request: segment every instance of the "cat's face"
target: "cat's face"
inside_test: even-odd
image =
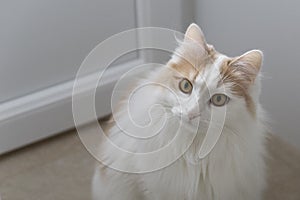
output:
[[[231,58],[219,53],[210,45],[206,44],[202,31],[197,25],[192,24],[186,32],[184,41],[176,51],[167,65],[170,69],[166,76],[168,81],[169,87],[177,94],[168,96],[166,98],[172,106],[171,110],[174,115],[182,117],[186,121],[192,121],[196,119],[207,120],[211,120],[212,108],[218,115],[218,112],[224,112],[224,107],[226,107],[226,118],[230,118],[232,121],[237,120],[243,115],[247,115],[251,118],[256,118],[256,106],[259,93],[259,82],[257,77],[262,63],[262,53],[258,50],[253,50],[246,53],[241,56]]]

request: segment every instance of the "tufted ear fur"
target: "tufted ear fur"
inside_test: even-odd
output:
[[[185,33],[184,41],[191,41],[191,40],[197,43],[201,46],[206,50],[208,50],[208,46],[205,39],[204,35],[201,29],[197,24],[193,23],[187,28],[187,29]]]
[[[263,53],[259,50],[251,50],[240,56],[231,60],[228,65],[228,66],[235,75],[239,80],[243,80],[243,84],[248,84],[247,85],[254,83],[255,80],[260,70],[262,63],[263,57]],[[245,86],[247,89],[246,85],[243,86]]]

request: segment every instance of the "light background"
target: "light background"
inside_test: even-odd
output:
[[[299,121],[300,117],[300,70],[298,65],[300,56],[300,14],[299,10],[300,2],[296,0],[281,1],[263,0],[253,0],[249,1],[229,0],[225,1],[213,0],[133,0],[126,1],[118,0],[105,1],[57,0],[46,0],[10,1],[0,0],[0,23],[1,27],[0,36],[0,154],[13,149],[53,135],[74,126],[73,122],[71,101],[72,81],[81,63],[85,57],[95,46],[108,37],[121,31],[135,27],[152,26],[166,27],[183,32],[191,22],[196,22],[201,26],[206,36],[208,42],[213,44],[218,50],[230,56],[240,55],[246,51],[255,48],[263,50],[265,57],[263,69],[262,105],[270,115],[272,131],[296,146],[300,147]],[[119,74],[108,77],[111,81],[104,92],[99,92],[99,108],[106,111],[103,115],[108,113],[109,93]],[[169,56],[156,50],[150,58],[155,61],[164,59]],[[133,53],[129,59],[139,61],[140,57]],[[125,61],[120,62],[120,68],[130,65]]]
[[[203,1],[197,0],[196,5],[196,20],[205,33],[208,41],[214,44],[217,49],[231,56],[239,55],[248,50],[256,48],[261,49],[264,53],[264,62],[262,70],[264,75],[262,83],[262,104],[269,114],[271,119],[271,127],[274,132],[295,145],[300,147],[300,134],[299,130],[300,120],[300,65],[299,61],[300,55],[300,1],[294,0],[283,1],[261,0],[242,1],[236,0],[231,0],[223,1],[215,0]]]

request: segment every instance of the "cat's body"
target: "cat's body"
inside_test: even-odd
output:
[[[167,105],[169,120],[159,134],[146,140],[139,141],[127,135],[122,135],[120,127],[113,125],[108,132],[109,137],[113,143],[130,152],[152,152],[167,145],[171,141],[175,144],[172,150],[160,153],[157,159],[139,161],[129,156],[117,154],[107,142],[99,144],[99,153],[108,167],[100,166],[96,167],[93,183],[93,190],[94,200],[170,200],[260,200],[262,191],[265,185],[265,166],[264,162],[265,148],[264,142],[265,138],[265,129],[263,124],[264,116],[263,112],[258,101],[260,86],[258,75],[262,57],[261,52],[254,50],[236,58],[230,58],[215,51],[212,47],[207,45],[200,29],[194,23],[187,31],[186,36],[197,42],[200,48],[194,46],[187,42],[175,51],[186,59],[183,60],[175,54],[168,63],[166,68],[158,69],[153,72],[145,79],[140,81],[138,85],[153,82],[166,85],[179,96],[179,103],[163,88],[153,91],[153,88],[146,88],[132,100],[136,109],[131,109],[131,114],[137,119],[145,119],[149,117],[147,111],[151,105],[156,104]],[[208,122],[211,118],[217,128],[220,123],[211,117],[213,108],[217,116],[223,115],[221,109],[223,105],[227,106],[226,116],[224,120],[224,125],[219,139],[214,147],[205,158],[199,159],[200,148],[209,127]],[[114,117],[120,121],[123,126],[129,126],[129,119],[126,111],[128,104],[122,104]],[[163,116],[159,111],[154,110],[152,114],[157,117],[152,118],[153,127],[146,128],[143,136],[151,135],[151,131],[155,130]],[[228,97],[224,105],[212,104],[211,95],[224,93]],[[192,83],[192,89],[185,91],[189,87],[178,90],[178,75]],[[117,166],[128,166],[129,171],[139,172],[137,174],[120,172]],[[173,154],[179,157],[173,162],[166,162]],[[179,140],[171,140],[177,133],[183,137]],[[209,93],[204,93],[204,79]],[[225,86],[225,90],[220,89],[220,79]],[[232,66],[240,66],[243,68],[232,70]],[[178,128],[178,124],[183,121],[182,127]],[[217,96],[218,101],[225,96]],[[147,170],[148,168],[149,173],[139,173]],[[196,129],[196,136],[192,133]],[[202,119],[197,121],[199,115]],[[200,123],[198,128],[196,121]],[[111,166],[117,170],[109,168]]]

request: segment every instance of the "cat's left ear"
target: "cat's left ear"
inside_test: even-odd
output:
[[[197,43],[202,46],[205,50],[207,50],[209,49],[207,44],[203,33],[201,29],[197,24],[193,23],[187,28],[187,29],[185,33],[184,40],[185,42],[189,41],[193,41]]]
[[[238,57],[234,59],[229,63],[229,67],[234,68],[236,73],[239,73],[240,76],[246,80],[244,81],[248,81],[248,83],[253,83],[259,72],[262,64],[263,59],[263,55],[262,51],[258,50],[251,50]]]

